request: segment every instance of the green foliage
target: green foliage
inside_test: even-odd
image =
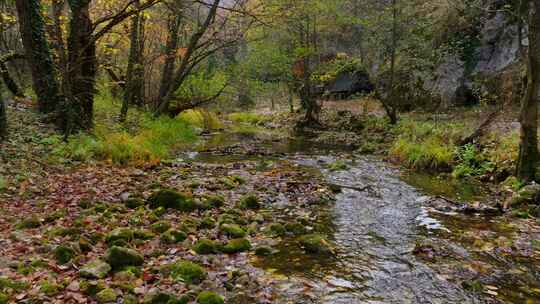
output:
[[[264,115],[251,112],[238,112],[236,113],[232,113],[228,115],[228,119],[236,123],[241,123],[253,125],[259,125],[268,121],[272,118],[265,115]]]
[[[221,71],[217,71],[208,76],[208,73],[204,72],[193,73],[188,76],[181,86],[176,92],[177,97],[181,100],[189,101],[196,100],[205,100],[215,96],[227,85],[228,79],[227,75]]]
[[[180,280],[188,284],[197,284],[203,281],[207,276],[207,274],[203,267],[195,263],[188,261],[182,261],[174,264],[170,266],[171,270],[171,277],[176,280]]]
[[[223,304],[225,299],[221,296],[213,292],[207,291],[203,291],[198,295],[197,299],[197,303],[200,304]]]
[[[471,176],[482,175],[488,172],[492,172],[495,168],[493,163],[485,159],[478,151],[476,145],[468,144],[464,146],[457,149],[456,153],[459,163],[455,167],[452,173],[452,177],[458,178]]]
[[[222,124],[216,114],[202,109],[190,109],[179,114],[177,118],[181,120],[185,121],[191,125],[205,130],[214,130],[222,128]]]

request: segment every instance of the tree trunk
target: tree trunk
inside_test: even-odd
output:
[[[144,70],[143,68],[141,43],[142,39],[142,14],[138,13],[133,16],[132,19],[130,39],[130,49],[126,74],[126,81],[123,101],[120,116],[120,121],[123,122],[126,120],[128,109],[130,105],[143,105],[143,76],[142,74]],[[134,6],[138,9],[140,6],[140,2],[136,1]]]
[[[391,58],[390,74],[389,87],[389,99],[384,102],[385,103],[384,107],[391,124],[393,125],[398,122],[398,118],[397,107],[393,104],[395,101],[395,87],[394,83],[395,79],[395,68],[397,45],[397,5],[396,0],[392,0],[392,35]]]
[[[7,137],[8,128],[7,121],[7,113],[6,108],[7,106],[3,98],[2,90],[2,86],[0,82],[0,142]]]
[[[32,73],[33,87],[38,99],[38,106],[41,113],[51,113],[57,109],[61,101],[60,87],[57,80],[51,53],[45,34],[45,23],[40,11],[41,7],[39,0],[16,0],[16,5],[18,13],[18,18],[20,30],[25,51],[25,56],[29,64]]]
[[[13,53],[8,54],[0,57],[0,73],[3,80],[7,88],[14,96],[19,97],[24,97],[24,94],[22,90],[13,78],[10,73],[7,66],[7,62],[17,59],[24,59],[24,55]]]
[[[68,0],[71,9],[70,32],[68,40],[68,59],[65,89],[69,99],[66,127],[66,133],[70,134],[79,130],[89,130],[93,125],[93,105],[95,90],[95,80],[97,67],[96,50],[95,40],[93,39],[92,32],[93,28],[89,12],[89,4],[92,0]]]
[[[538,136],[537,132],[538,124],[538,96],[539,82],[540,60],[540,0],[532,0],[529,15],[529,38],[528,67],[527,88],[522,101],[520,117],[521,128],[520,131],[520,143],[519,156],[516,173],[518,178],[524,182],[530,182],[534,180],[538,158]]]
[[[51,35],[50,35],[53,41],[52,45],[56,53],[57,57],[57,63],[61,71],[64,71],[67,63],[67,59],[64,38],[62,27],[62,17],[64,10],[65,4],[65,0],[52,0],[52,19],[53,23],[50,31]]]
[[[160,87],[159,92],[159,96],[158,100],[162,100],[166,95],[170,87],[172,81],[175,65],[176,57],[176,53],[178,48],[179,36],[179,32],[182,20],[181,15],[175,13],[173,14],[177,14],[169,21],[168,30],[168,35],[165,53],[165,62],[163,68]]]

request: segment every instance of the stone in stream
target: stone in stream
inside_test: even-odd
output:
[[[85,278],[92,279],[101,279],[106,277],[107,275],[111,270],[111,266],[107,263],[99,258],[88,263],[81,268],[79,272],[80,276]]]
[[[327,240],[321,235],[317,234],[311,234],[303,236],[299,239],[299,243],[304,250],[308,253],[315,254],[328,254],[333,253],[329,245]]]

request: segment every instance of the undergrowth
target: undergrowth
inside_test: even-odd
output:
[[[236,123],[241,123],[255,125],[259,125],[268,121],[272,119],[271,118],[265,115],[249,112],[238,112],[236,113],[232,113],[228,115],[228,119]]]

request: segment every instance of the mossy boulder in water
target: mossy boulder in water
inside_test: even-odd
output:
[[[75,257],[76,253],[74,249],[72,247],[68,246],[60,245],[55,248],[53,253],[56,260],[58,264],[65,264],[72,260],[74,256]]]
[[[200,304],[224,304],[224,298],[221,296],[213,292],[209,291],[203,291],[198,295],[197,299],[197,303]]]
[[[197,253],[203,255],[208,254],[212,254],[217,253],[217,246],[215,242],[211,240],[207,239],[201,239],[194,245],[193,250]]]
[[[222,224],[220,227],[220,231],[226,235],[233,238],[241,238],[245,236],[246,236],[246,231],[236,224],[230,224],[226,223],[228,224]]]
[[[244,238],[238,238],[240,239],[235,239],[231,240],[226,244],[223,246],[222,251],[225,253],[231,254],[236,253],[248,251],[251,249],[251,245],[250,241]]]
[[[160,207],[174,209],[185,212],[189,212],[193,211],[198,207],[195,203],[188,195],[172,190],[168,189],[164,189],[154,193],[148,199],[149,206],[152,208],[156,208]]]
[[[243,209],[249,209],[254,210],[259,209],[261,208],[261,204],[257,196],[253,195],[246,195],[240,199],[239,206]]]
[[[96,294],[96,298],[99,303],[115,303],[118,296],[116,292],[112,289],[111,288],[107,288],[101,291]]]
[[[113,246],[107,251],[105,259],[114,269],[118,269],[127,266],[141,266],[144,262],[144,257],[140,253],[135,250],[127,248],[117,246]]]
[[[172,278],[176,280],[180,280],[188,284],[198,284],[204,280],[207,276],[207,274],[203,267],[195,263],[188,261],[182,261],[174,264],[171,268],[171,274]]]
[[[187,238],[187,234],[185,232],[177,230],[172,229],[167,231],[161,235],[161,240],[165,243],[171,244],[178,243],[183,241]]]
[[[107,263],[99,258],[88,263],[81,268],[79,272],[80,276],[85,278],[92,279],[101,279],[106,277],[107,275],[111,270],[111,266]]]
[[[330,254],[331,250],[327,240],[321,235],[317,234],[309,234],[311,235],[306,235],[300,238],[299,242],[301,246],[307,253],[316,254]]]

